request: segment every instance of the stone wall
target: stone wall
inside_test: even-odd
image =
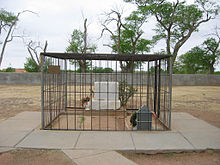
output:
[[[196,74],[174,74],[173,77],[173,86],[219,86],[220,84],[220,75],[197,74]],[[35,85],[39,85],[41,81],[40,78],[40,73],[22,73],[4,72],[0,72],[0,84],[22,84]],[[93,77],[93,81],[97,81],[99,80],[106,81],[103,79],[108,78],[108,77],[106,73],[104,74],[97,74],[96,77],[97,78]],[[127,76],[126,74],[128,80],[134,79],[133,80],[134,84],[139,82],[139,75],[131,77],[128,73]],[[86,74],[85,78],[89,83],[90,77],[91,79],[90,74]],[[72,80],[75,74],[72,73],[72,74],[71,78]],[[118,75],[118,81],[122,75]],[[147,78],[146,74],[143,79]],[[79,77],[79,75],[76,76]],[[76,78],[76,79],[80,80],[77,78]],[[97,76],[99,75],[100,77]]]

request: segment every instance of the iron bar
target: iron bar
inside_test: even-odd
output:
[[[45,127],[44,123],[45,125],[44,121],[45,123],[44,118],[45,118],[44,115],[44,99],[45,101],[44,94],[45,96],[44,89],[45,80],[44,75],[44,66],[45,56],[41,55],[41,126],[43,130],[45,128],[44,125]]]

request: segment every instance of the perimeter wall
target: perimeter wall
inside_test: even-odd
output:
[[[199,74],[174,74],[173,77],[173,86],[220,86],[220,75]],[[0,84],[19,84],[36,85],[40,85],[41,81],[41,78],[40,73],[24,73],[4,72],[0,72]],[[101,78],[102,76],[102,81],[104,81],[103,78],[106,73],[104,74],[100,74]],[[88,76],[89,77],[85,79],[89,80],[90,78],[90,74],[87,74],[86,77]],[[134,78],[139,76],[135,76],[132,78]],[[134,80],[137,81],[139,80]]]

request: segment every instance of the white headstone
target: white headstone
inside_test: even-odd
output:
[[[92,109],[95,110],[103,110],[114,109],[118,109],[120,108],[119,93],[119,86],[118,82],[95,82],[94,98],[92,101]]]
[[[94,95],[95,93],[94,99],[97,100],[118,100],[119,96],[118,82],[95,82],[95,91]]]

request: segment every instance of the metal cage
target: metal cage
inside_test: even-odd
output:
[[[171,105],[172,83],[172,66],[170,62],[171,55],[149,55],[145,54],[141,55],[98,54],[87,54],[65,53],[41,53],[41,58],[42,62],[41,69],[41,98],[42,120],[42,129],[57,130],[93,130],[118,131],[141,130],[166,130],[170,129],[171,123]]]

